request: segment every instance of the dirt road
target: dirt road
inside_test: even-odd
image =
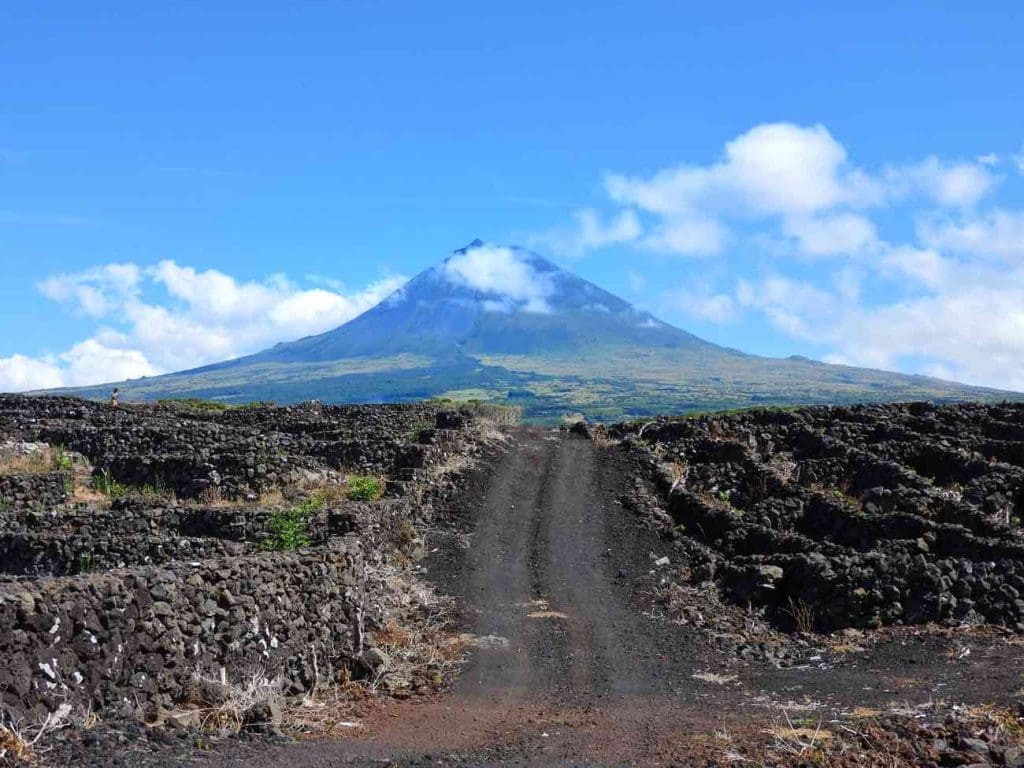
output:
[[[443,546],[428,567],[431,579],[462,602],[466,627],[479,641],[450,692],[432,699],[395,703],[366,718],[350,738],[235,749],[210,756],[208,764],[222,766],[320,766],[397,764],[610,765],[691,765],[724,750],[713,735],[761,727],[790,703],[827,718],[851,706],[871,706],[899,699],[911,704],[941,695],[985,702],[1010,697],[1021,682],[1005,670],[1024,661],[1019,646],[997,645],[978,647],[970,667],[940,640],[898,641],[869,650],[839,669],[823,664],[785,670],[737,664],[700,633],[650,617],[640,589],[658,558],[677,556],[658,536],[622,507],[620,499],[634,483],[622,452],[557,432],[531,429],[516,433],[516,445],[499,459],[464,520],[469,546]]]

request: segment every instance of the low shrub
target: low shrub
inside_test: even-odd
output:
[[[262,549],[268,551],[289,551],[299,549],[310,545],[309,524],[312,514],[324,508],[325,501],[323,496],[316,494],[306,499],[298,505],[273,512],[268,520],[268,535],[261,545]]]
[[[382,497],[383,489],[381,482],[377,478],[370,476],[351,476],[347,482],[347,491],[346,496],[349,500],[356,501],[373,501]]]
[[[208,411],[223,411],[228,409],[228,404],[218,401],[209,400],[200,398],[168,398],[157,400],[158,404],[167,406],[187,408],[195,410]]]
[[[311,542],[308,532],[309,514],[300,507],[296,507],[272,512],[268,522],[268,536],[261,544],[261,549],[268,551],[289,551],[308,546]]]

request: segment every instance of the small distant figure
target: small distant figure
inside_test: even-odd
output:
[[[114,388],[111,394],[110,398],[110,402],[111,406],[115,409],[119,407],[119,402],[120,392],[118,388]]]

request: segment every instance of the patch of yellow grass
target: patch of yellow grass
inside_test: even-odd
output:
[[[859,706],[856,706],[849,714],[850,718],[859,719],[872,718],[880,716],[882,712],[876,709]]]
[[[778,738],[784,740],[797,740],[807,742],[823,742],[834,738],[834,734],[829,731],[822,729],[817,729],[806,727],[788,727],[774,729],[768,733]]]
[[[39,474],[54,470],[53,460],[49,451],[37,451],[27,454],[12,454],[0,455],[0,475]]]

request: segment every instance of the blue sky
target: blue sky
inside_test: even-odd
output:
[[[472,238],[532,246],[581,275],[710,340],[762,354],[810,356],[1024,389],[1024,61],[1024,14],[1016,3],[819,3],[556,3],[307,3],[297,10],[262,2],[153,4],[55,2],[0,9],[0,303],[0,390],[87,383],[210,362],[338,324]]]

